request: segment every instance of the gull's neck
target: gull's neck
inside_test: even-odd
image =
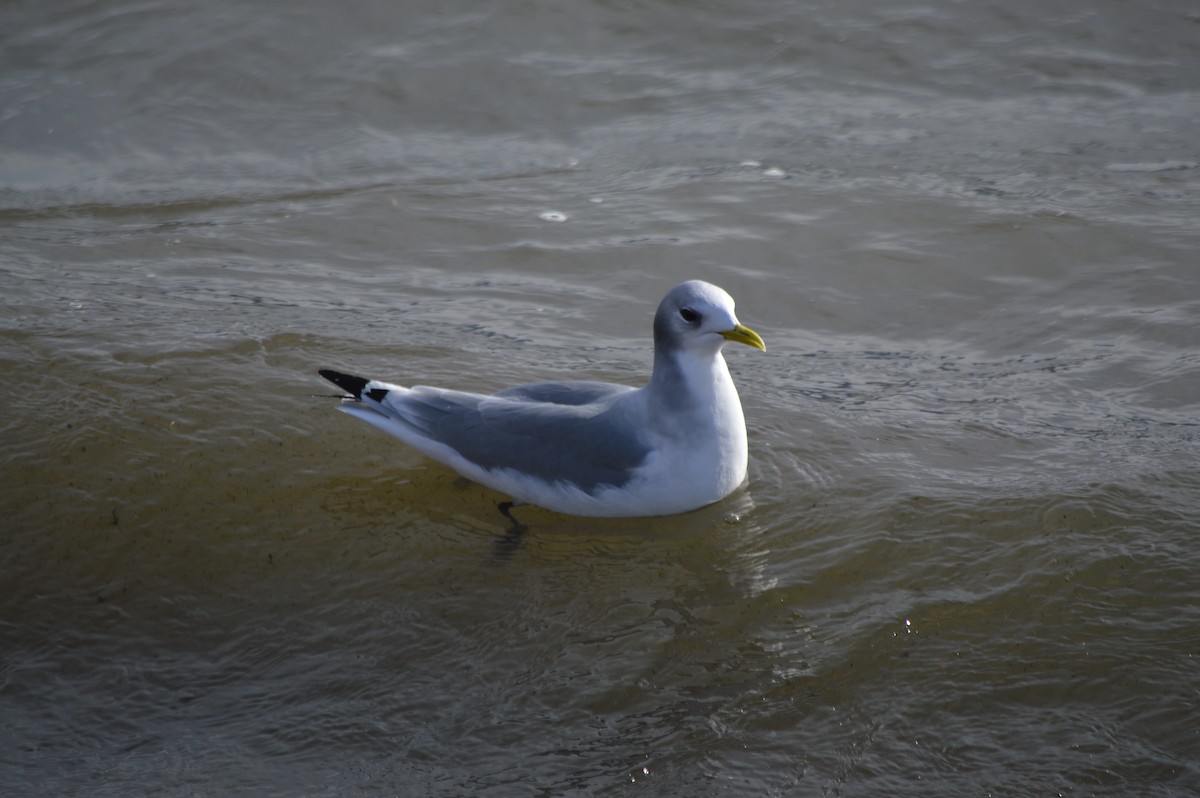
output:
[[[725,361],[718,346],[716,350],[692,351],[682,349],[666,350],[656,350],[653,371],[646,390],[657,410],[673,413],[693,411],[720,406],[722,398],[730,392],[736,393]]]

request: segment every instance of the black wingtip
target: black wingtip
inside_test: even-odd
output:
[[[370,380],[359,377],[327,369],[321,369],[318,373],[324,378],[330,381],[343,390],[351,394],[355,400],[360,400],[362,396],[362,392]]]

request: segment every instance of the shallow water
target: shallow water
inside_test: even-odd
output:
[[[120,3],[10,4],[0,11],[0,364],[7,387],[0,439],[5,527],[0,553],[0,781],[9,795],[717,795],[1193,795],[1200,778],[1195,707],[1200,696],[1200,357],[1197,353],[1200,17],[1186,4],[756,3],[727,8],[665,3]],[[667,287],[694,276],[723,285],[770,348],[726,353],[748,416],[752,458],[748,487],[723,503],[675,518],[597,522],[522,508],[528,534],[507,546],[496,496],[333,411],[317,367],[480,390],[557,376],[639,383],[649,369],[649,318]]]

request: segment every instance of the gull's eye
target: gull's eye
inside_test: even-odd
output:
[[[700,314],[690,308],[680,308],[679,315],[684,321],[690,324],[696,323],[700,318]]]

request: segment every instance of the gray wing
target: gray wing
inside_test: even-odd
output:
[[[633,389],[601,383],[542,383],[508,389],[489,396],[418,386],[405,393],[390,392],[379,404],[391,414],[426,437],[448,445],[469,460],[485,468],[512,468],[549,481],[568,481],[589,492],[601,485],[621,486],[630,479],[633,470],[642,463],[651,448],[629,421],[626,409],[612,399]]]
[[[589,404],[605,400],[611,397],[634,390],[627,386],[595,381],[549,381],[516,386],[497,392],[494,397],[573,406]]]

